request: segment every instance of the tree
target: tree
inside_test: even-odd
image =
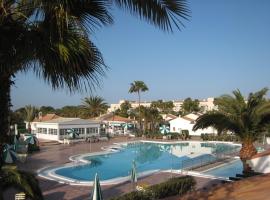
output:
[[[117,109],[115,112],[115,114],[120,116],[123,117],[127,117],[125,118],[129,117],[130,113],[129,113],[131,108],[132,108],[130,103],[128,102],[130,101],[124,101],[122,104],[121,102],[120,109]]]
[[[159,112],[156,108],[151,108],[141,106],[141,115],[144,120],[144,131],[148,130],[152,131],[156,131],[158,126],[162,121],[163,120],[162,117]]]
[[[197,99],[193,100],[190,98],[186,98],[183,103],[182,106],[182,114],[184,115],[194,112],[199,112],[200,110],[199,104],[199,100]]]
[[[82,117],[83,115],[83,110],[81,106],[65,106],[60,109],[57,109],[56,112],[56,114],[62,117],[73,117],[77,118],[78,117]]]
[[[139,127],[141,130],[141,112],[140,110],[141,106],[140,108],[141,94],[139,93],[144,92],[149,90],[146,84],[142,81],[134,81],[133,84],[132,82],[129,90],[129,93],[136,93],[138,94],[139,114]]]
[[[15,166],[5,166],[3,167],[2,168],[2,173],[0,179],[0,189],[1,187],[0,195],[0,199],[3,199],[3,192],[7,189],[11,187],[13,187],[19,190],[24,192],[26,195],[27,199],[43,200],[43,198],[41,190],[40,190],[38,181],[33,174],[32,174],[28,172],[18,170]]]
[[[230,131],[237,135],[240,139],[242,143],[242,147],[240,151],[240,159],[242,160],[244,172],[248,171],[250,170],[248,166],[246,161],[250,159],[254,155],[257,153],[256,149],[253,144],[263,132],[265,132],[270,122],[270,102],[265,101],[265,96],[268,90],[265,88],[255,93],[250,93],[246,102],[244,97],[239,90],[233,91],[233,96],[229,95],[224,95],[217,99],[216,103],[218,106],[218,111],[212,111],[205,114],[201,116],[197,119],[193,129],[196,130],[202,128],[206,128],[210,126],[215,128],[220,131]]]
[[[165,100],[165,102],[162,100],[157,100],[159,101],[154,101],[151,103],[151,107],[156,108],[162,113],[164,114],[168,114],[173,112],[174,105],[172,101],[168,101],[166,102]]]
[[[91,89],[99,83],[99,77],[104,75],[106,67],[101,53],[91,40],[92,35],[95,29],[102,26],[112,24],[113,20],[111,13],[112,6],[116,6],[121,9],[128,10],[133,14],[165,31],[172,31],[174,24],[179,30],[182,23],[182,19],[186,19],[190,16],[185,0],[155,0],[143,1],[115,0],[109,1],[105,0],[79,1],[60,1],[30,0],[6,1],[0,0],[0,93],[0,152],[2,152],[2,144],[8,140],[9,124],[10,94],[10,88],[13,83],[13,79],[18,72],[33,70],[38,77],[43,79],[52,86],[53,89],[62,88],[67,88],[71,91],[76,91],[87,87]],[[2,164],[1,155],[0,157],[0,165]]]
[[[97,117],[101,115],[102,114],[106,113],[106,112],[109,107],[108,105],[102,97],[96,96],[90,96],[92,97],[88,97],[84,98],[83,103],[81,107],[83,108],[84,112],[84,116],[87,117]]]
[[[42,111],[42,115],[51,114],[49,113],[54,113],[57,111],[51,106],[41,106],[39,110],[41,113]]]
[[[30,134],[31,132],[31,123],[37,115],[38,111],[39,110],[35,107],[30,105],[26,105],[28,106],[25,106],[25,119],[24,117],[25,121],[29,122],[28,123],[28,130]]]

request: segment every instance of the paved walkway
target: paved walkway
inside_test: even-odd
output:
[[[265,174],[263,175],[257,176],[245,179],[240,181],[228,183],[221,185],[216,186],[208,190],[200,190],[189,194],[184,197],[180,198],[180,197],[174,199],[177,200],[269,200],[270,198],[270,174]]]
[[[39,169],[45,167],[50,166],[54,166],[67,163],[69,162],[68,158],[73,155],[84,153],[94,152],[101,151],[101,147],[104,146],[110,145],[117,142],[123,142],[131,140],[124,137],[114,138],[107,142],[89,143],[79,143],[71,145],[65,145],[61,144],[55,145],[47,143],[43,143],[44,146],[41,146],[41,151],[28,156],[26,163],[19,164],[19,168],[25,170],[34,172]],[[44,195],[44,198],[48,200],[60,200],[64,199],[69,200],[80,200],[89,199],[92,187],[86,186],[76,186],[65,184],[61,184],[57,182],[44,179],[39,177],[40,185]],[[106,186],[102,186],[103,193],[105,199],[109,199],[115,196],[118,196],[133,190],[131,183],[127,182],[116,185]],[[156,173],[138,180],[139,184],[141,182],[146,183],[150,185],[159,183],[165,181],[171,177],[171,173]],[[214,185],[220,184],[221,182],[217,180],[213,180],[204,178],[200,178],[196,177],[197,184],[196,188],[199,189],[206,188],[210,188]],[[170,200],[179,199],[179,197],[173,197],[167,199]],[[181,176],[175,174],[172,176]]]

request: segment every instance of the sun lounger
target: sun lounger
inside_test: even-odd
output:
[[[108,137],[99,137],[99,141],[108,141]]]

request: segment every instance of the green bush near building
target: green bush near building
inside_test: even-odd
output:
[[[201,134],[201,139],[204,141],[226,141],[235,142],[239,141],[239,137],[235,136],[236,135],[226,134],[217,135],[213,134]]]
[[[194,189],[196,183],[193,177],[189,176],[184,176],[182,177],[172,178],[165,182],[148,187],[145,191],[136,191],[126,194],[122,196],[111,199],[112,200],[153,200],[160,199],[171,196],[179,195],[183,195],[190,191]]]

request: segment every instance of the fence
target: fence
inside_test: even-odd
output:
[[[233,148],[233,149],[218,153],[208,154],[193,158],[189,159],[184,159],[186,160],[181,161],[181,169],[184,170],[193,170],[216,162],[223,161],[230,158],[237,156],[239,153],[239,148]]]

